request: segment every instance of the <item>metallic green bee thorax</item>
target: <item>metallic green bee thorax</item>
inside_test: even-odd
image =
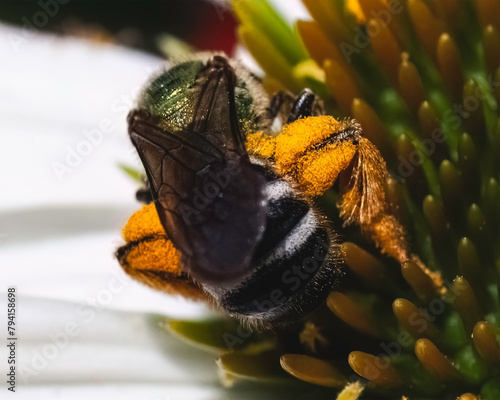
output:
[[[177,126],[182,127],[188,126],[193,116],[194,109],[198,100],[199,88],[197,82],[198,75],[206,65],[204,61],[194,60],[181,63],[155,77],[144,89],[139,102],[139,108],[144,110],[154,117],[159,117],[165,124],[164,128],[171,130]],[[265,95],[256,84],[256,79],[248,73],[238,75],[234,89],[234,96],[236,112],[241,134],[245,136],[262,128],[263,121],[261,104]]]

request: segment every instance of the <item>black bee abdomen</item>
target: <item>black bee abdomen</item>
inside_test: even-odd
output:
[[[299,247],[289,254],[264,259],[258,267],[252,278],[238,289],[225,296],[223,300],[224,308],[231,312],[259,318],[266,320],[282,320],[293,316],[295,318],[313,310],[321,304],[331,289],[334,279],[334,274],[330,271],[326,274],[319,273],[327,264],[328,249],[331,244],[329,234],[325,228],[320,227],[312,232]]]
[[[256,250],[255,260],[259,260],[267,255],[279,244],[307,213],[309,209],[307,202],[286,197],[268,202],[268,211],[266,221],[266,229],[262,240]]]
[[[272,324],[286,324],[314,310],[325,300],[341,273],[339,252],[339,246],[334,235],[324,222],[321,216],[293,187],[287,180],[278,176],[271,178],[267,173],[266,193],[268,204],[265,233],[257,248],[253,260],[252,273],[232,289],[219,290],[212,288],[207,288],[218,300],[219,305],[225,310],[261,325]]]

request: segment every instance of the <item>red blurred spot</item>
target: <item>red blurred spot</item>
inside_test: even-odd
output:
[[[186,40],[199,50],[222,51],[231,56],[235,50],[237,38],[236,33],[236,20],[231,10],[214,3],[205,1],[196,2],[192,5],[197,8],[193,13],[193,18],[190,24],[189,31],[186,35]]]

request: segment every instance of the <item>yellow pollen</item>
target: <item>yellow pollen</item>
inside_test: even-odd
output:
[[[146,271],[165,272],[173,274],[178,274],[181,268],[180,261],[180,254],[166,237],[145,241],[142,241],[132,248],[128,255],[127,260],[129,268]]]
[[[262,132],[256,132],[247,136],[246,141],[246,145],[247,151],[251,154],[256,153],[263,157],[267,158],[271,158],[274,154],[276,145],[275,138]]]
[[[310,117],[298,120],[285,126],[281,134],[276,137],[276,150],[275,155],[278,165],[286,170],[294,164],[300,156],[301,156],[312,146],[321,142],[340,130],[343,124],[330,116],[323,116],[319,117]]]
[[[130,242],[139,241],[147,237],[158,236],[165,236],[165,232],[159,219],[155,205],[152,203],[145,206],[141,209],[133,214],[122,231],[123,237],[126,242]]]
[[[315,196],[320,195],[334,184],[339,174],[348,167],[350,162],[356,153],[357,147],[350,142],[343,142],[341,143],[333,144],[321,150],[308,152],[302,159],[298,166],[301,174],[297,177],[298,181],[310,195]]]

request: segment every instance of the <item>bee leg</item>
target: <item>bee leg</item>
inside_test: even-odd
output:
[[[367,139],[362,137],[360,125],[352,120],[337,121],[331,116],[319,116],[314,118],[300,119],[286,126],[281,134],[275,138],[267,139],[257,135],[248,138],[253,147],[263,154],[265,149],[270,153],[281,173],[290,176],[299,184],[303,191],[312,197],[320,196],[338,180],[342,198],[339,204],[340,213],[346,225],[355,225],[380,248],[382,252],[401,262],[411,260],[417,263],[433,280],[437,288],[443,286],[439,276],[430,272],[411,250],[406,229],[391,212],[386,199],[385,182],[387,171],[385,162],[377,148]]]
[[[401,222],[390,210],[385,191],[385,181],[388,174],[385,162],[377,148],[367,138],[362,138],[358,144],[358,151],[353,160],[353,167],[347,176],[341,176],[340,183],[342,198],[340,205],[340,213],[346,224],[356,224],[366,236],[370,237],[381,251],[395,259],[400,263],[411,261],[415,262],[432,280],[438,292],[442,292],[444,287],[442,278],[439,273],[433,272],[427,268],[417,255],[412,252],[407,231]]]
[[[116,256],[125,272],[134,279],[155,289],[172,294],[177,294],[188,298],[210,302],[210,296],[183,271],[180,255],[166,235],[157,214],[155,206],[152,202],[132,215],[123,230],[123,236],[126,243],[117,250]]]
[[[272,120],[276,118],[282,109],[285,102],[289,101],[292,96],[290,93],[281,90],[272,97],[268,107],[266,107],[267,116]]]
[[[284,110],[290,106],[294,100],[293,95],[289,92],[279,91],[272,97],[269,105],[266,109],[267,116],[270,121],[274,121],[276,118],[282,114]]]
[[[339,121],[330,116],[315,116],[310,118],[301,118],[285,126],[281,134],[275,138],[275,147],[274,158],[277,166],[282,174],[288,175],[296,181],[306,193],[314,197],[322,194],[334,184],[340,172],[346,169],[357,152],[357,140],[360,135],[359,126],[348,120]]]
[[[323,109],[318,98],[311,89],[306,88],[297,96],[293,104],[287,119],[287,124],[291,123],[295,121],[300,118],[304,118],[323,114]]]
[[[140,202],[145,204],[149,204],[153,202],[153,199],[149,182],[146,176],[144,174],[142,177],[143,185],[143,187],[139,188],[136,192],[136,199]]]
[[[288,108],[293,100],[293,96],[288,92],[280,91],[275,94],[272,98],[269,105],[266,109],[266,118],[269,122],[268,126],[271,128],[267,131],[260,131],[248,134],[245,140],[245,148],[249,154],[256,155],[264,158],[273,159],[275,150],[275,138],[272,132],[275,128],[276,122],[281,127],[286,112],[285,108]]]

